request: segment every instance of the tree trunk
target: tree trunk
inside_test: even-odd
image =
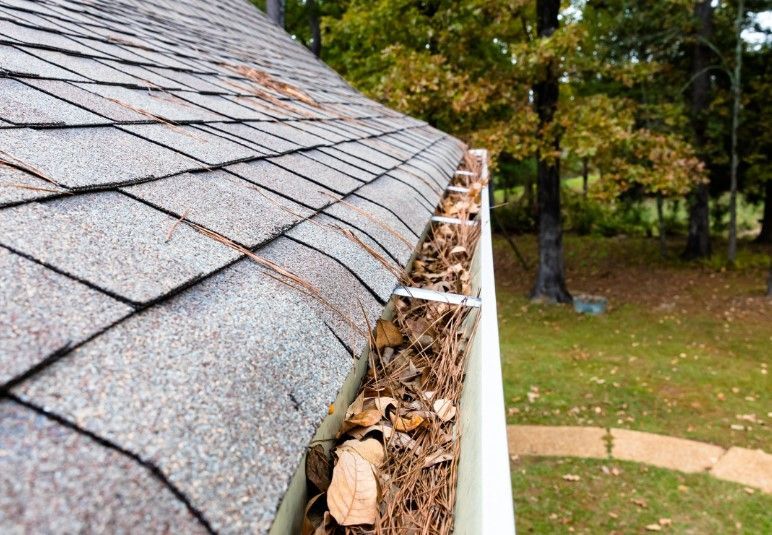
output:
[[[572,298],[565,285],[562,243],[562,225],[560,207],[560,186],[559,157],[550,155],[546,157],[538,153],[537,190],[539,217],[539,262],[536,280],[530,298],[550,302],[571,302]],[[534,101],[539,118],[540,132],[547,132],[546,126],[552,123],[557,106],[559,93],[559,79],[558,66],[553,59],[546,68],[545,78],[534,85]],[[543,38],[552,35],[558,27],[558,16],[561,0],[537,0],[536,6],[538,35]],[[555,152],[559,154],[560,138],[556,133],[552,144]]]
[[[756,240],[758,243],[772,243],[772,180],[768,180],[765,184],[764,209],[761,224],[761,230]]]
[[[703,0],[695,5],[695,16],[698,26],[697,35],[698,39],[694,45],[692,71],[694,76],[692,85],[691,104],[691,120],[694,133],[695,147],[703,160],[707,160],[705,153],[707,122],[707,112],[710,102],[710,77],[708,69],[711,63],[711,48],[705,43],[712,39],[713,33],[713,8],[710,0]],[[709,198],[707,185],[699,185],[693,193],[689,217],[689,228],[686,247],[683,255],[687,260],[711,255],[709,215]]]
[[[732,113],[730,184],[730,196],[729,211],[730,217],[728,243],[728,261],[733,264],[736,260],[737,244],[737,180],[738,160],[737,137],[739,125],[741,87],[742,41],[741,35],[744,10],[744,0],[738,0],[737,13],[735,24],[736,45],[735,50],[735,66],[732,81],[733,104]]]
[[[285,0],[266,0],[266,12],[269,19],[277,25],[284,29],[285,25]]]
[[[666,227],[665,223],[663,206],[664,204],[664,199],[661,193],[657,193],[656,202],[659,234],[660,254],[664,259],[667,255]]]
[[[311,46],[311,50],[316,57],[320,57],[322,48],[322,43],[319,12],[316,0],[307,0],[307,5],[309,20],[309,24],[312,37]]]
[[[583,189],[583,193],[584,197],[587,197],[588,191],[588,158],[582,158],[582,167]]]

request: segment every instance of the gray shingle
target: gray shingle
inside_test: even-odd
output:
[[[42,203],[33,203],[4,209],[0,214],[0,242],[74,276],[136,302],[149,301],[195,278],[213,271],[237,257],[237,253],[183,225],[179,225],[168,243],[165,238],[175,219],[116,192],[103,192],[75,196]],[[31,233],[26,229],[35,227],[37,232]]]
[[[125,183],[145,178],[164,176],[201,167],[200,163],[113,127],[93,128],[38,130],[24,128],[0,130],[0,146],[17,159],[40,170],[54,181],[69,187],[91,187],[100,185]]]
[[[175,94],[181,98],[213,111],[223,116],[231,119],[240,121],[253,120],[263,120],[268,118],[265,114],[261,113],[253,108],[236,103],[222,96],[216,95],[208,95],[191,92],[175,92]]]
[[[325,140],[315,135],[303,131],[293,127],[288,123],[264,122],[249,122],[248,125],[258,130],[276,137],[282,138],[303,147],[308,147],[328,144]]]
[[[345,229],[349,227],[336,220],[322,214],[309,221],[301,223],[289,231],[287,235],[298,240],[339,260],[355,273],[359,278],[383,300],[387,301],[397,282],[396,276],[391,272],[377,259],[361,245],[350,239],[335,228]],[[401,269],[389,257],[378,251],[378,247],[365,238],[356,236],[369,246],[396,269]]]
[[[203,173],[187,174],[147,183],[124,189],[130,194],[141,198],[153,204],[180,215],[186,213],[186,218],[217,232],[248,247],[253,247],[275,236],[299,219],[310,215],[310,211],[290,201],[223,171],[214,171]]]
[[[433,207],[427,206],[427,202],[418,195],[413,189],[389,176],[384,176],[366,185],[356,193],[369,200],[388,207],[399,216],[402,221],[408,225],[415,234],[420,236],[425,228],[428,221],[432,214]]]
[[[143,85],[141,81],[133,77],[123,73],[105,64],[101,63],[97,60],[78,56],[70,55],[55,51],[49,50],[25,48],[27,52],[45,61],[74,73],[83,73],[83,76],[91,80],[104,83]],[[71,76],[67,79],[73,79]]]
[[[332,156],[316,148],[315,150],[304,152],[304,155],[311,159],[324,164],[346,174],[362,181],[367,182],[375,178],[377,174],[355,167]]]
[[[443,191],[439,186],[423,173],[417,170],[412,171],[408,171],[403,167],[399,167],[386,174],[411,185],[420,191],[427,199],[434,200],[438,200]]]
[[[335,193],[268,162],[264,160],[254,161],[255,162],[242,163],[230,166],[227,169],[239,176],[256,184],[267,188],[302,204],[317,209],[329,204],[339,197]]]
[[[73,103],[114,121],[124,122],[129,121],[148,121],[148,117],[125,106],[112,101],[65,81],[30,79],[24,79],[26,83],[55,96],[60,99]]]
[[[128,319],[18,388],[16,393],[76,421],[86,428],[152,460],[212,523],[215,529],[231,532],[267,532],[280,500],[317,424],[321,421],[351,365],[351,357],[327,329],[307,300],[311,299],[264,274],[253,262],[245,259],[168,302]]]
[[[336,145],[337,150],[358,158],[364,161],[385,169],[390,169],[402,163],[402,159],[398,159],[365,145],[364,140],[359,142],[353,142]]]
[[[149,470],[122,454],[98,444],[92,439],[65,427],[19,404],[0,400],[0,489],[0,530],[4,533],[73,533],[92,532],[129,533],[133,532],[154,533],[178,532],[207,533],[185,507]]]
[[[44,31],[2,20],[0,20],[0,36],[5,40],[11,40],[40,46],[41,45],[89,55],[94,55],[95,51],[84,46],[78,42],[65,36],[48,31]]]
[[[106,120],[83,109],[46,94],[12,79],[2,78],[0,82],[0,118],[12,123],[23,125],[81,125],[106,123]]]
[[[246,142],[254,144],[274,152],[279,153],[295,150],[300,148],[297,144],[278,138],[254,128],[249,127],[247,123],[242,124],[238,123],[213,123],[208,126],[217,129],[239,138]]]
[[[325,300],[326,304],[315,300],[310,303],[323,319],[354,352],[358,357],[364,349],[368,324],[373,325],[382,312],[382,306],[347,268],[327,256],[300,243],[282,237],[273,241],[258,251],[259,255],[270,260],[287,269],[315,287]]]
[[[381,175],[384,171],[389,169],[389,167],[382,167],[363,160],[340,150],[336,147],[324,147],[319,150],[338,160],[340,160],[351,165],[362,169],[375,175]]]
[[[353,136],[345,132],[338,130],[331,126],[325,129],[325,125],[329,125],[327,121],[317,121],[299,120],[288,123],[294,127],[319,137],[331,143],[337,143],[352,139]]]
[[[223,118],[219,115],[177,98],[172,94],[162,91],[154,91],[142,89],[131,89],[118,86],[111,86],[95,84],[77,84],[82,88],[111,100],[143,115],[145,120],[152,120],[154,115],[171,122],[184,121],[209,121],[222,120]]]
[[[4,165],[0,165],[0,206],[26,200],[47,197],[65,192],[65,190],[49,182],[34,176],[26,172],[10,167]]]
[[[158,143],[210,165],[218,165],[229,162],[259,157],[263,153],[255,149],[251,149],[210,133],[191,126],[178,126],[163,124],[145,124],[141,125],[126,125],[119,128]]]
[[[131,311],[130,307],[84,285],[0,247],[0,302],[5,303],[0,309],[0,384],[4,383],[35,365],[48,355],[68,344],[73,345],[110,324]]]
[[[338,203],[326,208],[323,212],[337,217],[360,229],[365,229],[384,248],[404,266],[409,259],[417,241],[408,229],[392,214],[386,210],[364,199],[356,197],[346,199],[347,204]],[[374,220],[380,221],[378,225]]]
[[[65,80],[86,81],[84,77],[51,64],[24,52],[17,48],[5,45],[0,45],[0,72],[4,72],[14,74],[21,76],[28,76],[63,79]]]
[[[329,189],[338,193],[345,194],[353,190],[362,185],[362,182],[348,176],[328,166],[306,157],[301,153],[294,153],[271,159],[269,161],[298,175],[320,184]]]
[[[147,67],[148,70],[170,79],[188,88],[198,91],[216,92],[225,91],[233,91],[233,89],[227,89],[215,84],[217,79],[214,75],[195,74],[159,67]]]

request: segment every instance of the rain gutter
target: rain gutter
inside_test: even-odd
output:
[[[469,307],[472,311],[466,323],[466,335],[469,339],[469,353],[460,406],[460,451],[454,519],[454,534],[476,534],[515,535],[515,526],[507,443],[505,409],[499,347],[490,219],[490,201],[488,187],[482,187],[480,211],[475,219],[460,223],[480,226],[480,235],[472,259],[472,286],[475,297],[397,286],[382,315],[383,319],[394,319],[394,302],[399,296],[442,301]],[[300,532],[307,499],[304,455],[279,507],[270,531],[270,535],[282,535]],[[345,409],[355,398],[368,367],[367,348],[347,378],[333,405],[334,409],[322,422],[312,440],[329,448],[343,421]],[[408,273],[432,223],[458,223],[450,218],[432,216],[406,268]],[[482,183],[488,182],[488,152],[482,148],[469,151],[482,162]],[[467,188],[449,185],[445,191],[459,193],[469,192]],[[457,175],[469,175],[467,171],[457,171]]]

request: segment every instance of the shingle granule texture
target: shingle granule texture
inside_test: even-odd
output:
[[[89,281],[128,300],[140,303],[150,301],[224,265],[235,259],[237,253],[184,225],[179,226],[168,241],[168,232],[176,219],[115,191],[67,197],[43,203],[32,203],[5,209],[0,218],[0,243],[49,265],[76,278]],[[29,231],[33,226],[37,232]]]
[[[0,7],[0,284],[0,396],[0,445],[0,532],[178,532],[266,533],[309,443],[367,343],[366,327],[380,317],[398,279],[381,261],[404,268],[463,155],[464,144],[430,126],[365,98],[245,0],[153,2],[146,0],[13,0]]]
[[[16,390],[19,394],[77,422],[80,426],[120,444],[157,464],[219,530],[244,532],[265,531],[293,472],[286,467],[296,464],[351,365],[351,358],[325,325],[306,296],[268,277],[255,264],[245,260],[177,297],[118,325]]]
[[[172,532],[205,533],[204,529],[179,500],[147,469],[121,453],[104,447],[93,440],[25,407],[9,401],[0,401],[0,445],[3,453],[0,457],[0,523],[4,533],[79,533],[83,532],[126,533],[134,532],[155,533]]]
[[[3,305],[0,309],[0,382],[5,382],[24,372],[48,355],[69,344],[74,345],[131,312],[130,307],[106,295],[0,247],[0,271],[4,274],[0,281],[0,301]]]

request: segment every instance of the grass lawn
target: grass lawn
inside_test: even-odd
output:
[[[697,265],[659,258],[657,241],[652,239],[579,237],[568,235],[565,240],[567,280],[570,291],[604,295],[609,299],[610,311],[598,318],[576,314],[569,306],[531,305],[526,296],[535,275],[522,269],[503,238],[495,239],[500,334],[508,418],[511,424],[592,425],[648,431],[708,442],[726,447],[734,445],[772,451],[772,410],[769,373],[772,357],[772,301],[763,296],[770,250],[744,247],[739,269],[721,270],[718,261]],[[549,515],[572,513],[577,520],[601,507],[604,496],[615,497],[623,478],[593,478],[601,465],[590,461],[564,460],[576,471],[582,470],[599,494],[580,481],[566,490],[560,475],[569,469],[554,460],[519,460],[526,473],[514,472],[519,526],[532,526],[539,532],[550,531]],[[713,507],[713,499],[701,501],[706,517],[695,518],[695,533],[720,532],[734,525],[725,509],[731,505],[736,521],[746,525],[759,496],[751,496],[731,484],[693,476],[698,492],[682,496],[671,483],[685,476],[652,469],[642,475],[631,465],[623,472],[638,474],[637,491],[650,494],[650,512],[661,506],[674,518],[681,504],[692,509],[699,496],[732,494],[724,509]],[[514,238],[533,265],[536,256],[535,241],[531,235]],[[635,526],[645,515],[634,506],[626,508],[625,526]],[[605,520],[586,525],[605,530],[614,528],[603,504]],[[542,478],[554,478],[556,489],[540,488]],[[682,243],[672,242],[673,259]],[[689,531],[685,520],[676,530]],[[767,507],[772,508],[772,499],[764,498]],[[564,496],[577,496],[561,504]]]
[[[769,514],[772,498],[756,490],[751,494],[742,486],[717,480],[703,474],[685,474],[632,463],[582,459],[530,459],[518,459],[512,465],[512,478],[516,504],[517,529],[519,533],[648,533],[646,526],[659,525],[665,533],[713,534],[736,533],[761,534],[772,532],[772,518]],[[578,481],[566,481],[563,476],[579,476]]]

